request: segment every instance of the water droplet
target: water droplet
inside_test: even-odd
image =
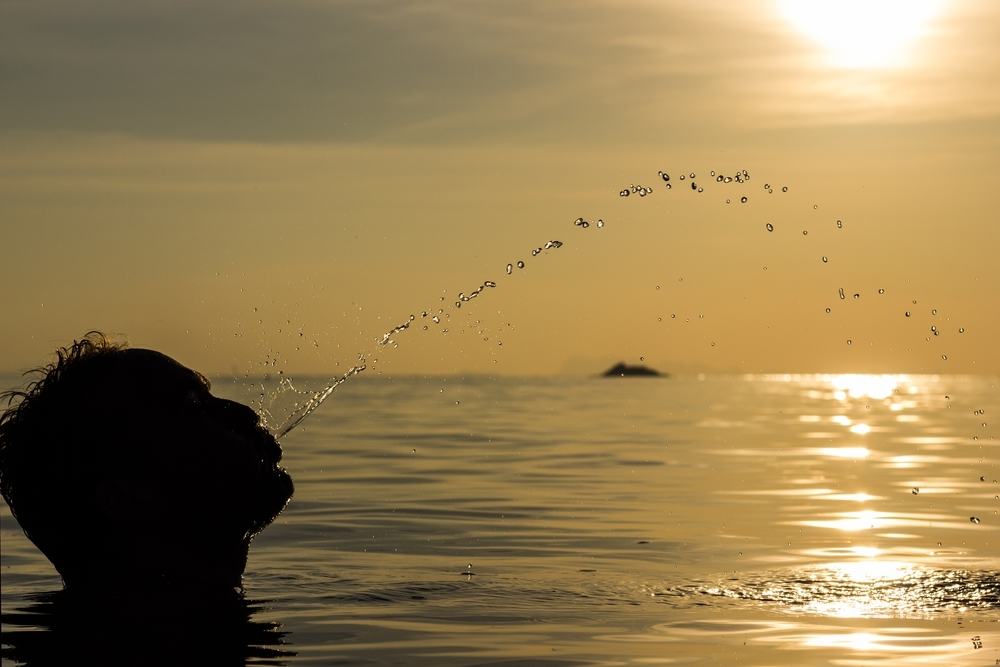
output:
[[[746,196],[742,196],[740,200],[742,204],[743,203],[747,203],[748,199],[748,197]]]
[[[979,517],[975,516],[970,516],[969,520],[970,520],[971,523],[978,525],[981,523],[981,519]]]
[[[913,495],[917,495],[921,492],[920,491],[919,487],[914,487],[910,490]]]
[[[773,232],[774,228],[773,224],[771,223],[767,223],[766,226],[767,231],[769,232]]]

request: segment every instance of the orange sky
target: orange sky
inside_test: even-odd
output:
[[[292,373],[344,370],[385,331],[415,314],[415,325],[377,353],[377,373],[590,373],[623,359],[677,371],[1000,372],[1000,273],[995,181],[1000,168],[1000,8],[991,1],[884,2],[868,13],[860,2],[810,3],[823,12],[794,18],[782,2],[429,2],[268,2],[144,3],[108,1],[5,3],[0,7],[0,273],[5,289],[0,370],[21,370],[44,361],[52,349],[94,328],[126,335],[133,345],[157,348],[205,372],[258,371],[269,358]],[[499,285],[457,311],[452,302],[489,279]],[[745,184],[715,184],[709,173],[750,172]],[[654,186],[651,196],[621,198],[618,191],[633,184]],[[574,227],[577,216],[607,221],[603,229]],[[566,245],[532,258],[531,250],[551,239]],[[699,194],[677,178],[692,171],[705,191]],[[667,192],[656,171],[670,172],[674,188]],[[507,277],[505,266],[520,259],[527,265]],[[440,325],[419,317],[442,309]]]

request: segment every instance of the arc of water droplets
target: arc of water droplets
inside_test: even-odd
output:
[[[360,354],[356,365],[319,391],[313,393],[297,390],[288,378],[283,378],[279,387],[308,397],[274,432],[279,439],[289,433],[322,404],[343,383],[366,369],[370,352]],[[394,343],[394,336],[410,329],[417,316],[411,314],[407,320],[389,329],[377,339],[377,346],[381,348]],[[454,306],[461,309],[462,304],[477,298],[486,290],[497,287],[496,281],[487,280],[467,294],[463,292],[458,293]],[[747,170],[737,170],[734,176],[726,176],[712,171],[711,175],[716,182],[743,184],[751,178]],[[653,187],[633,184],[628,188],[622,189],[619,194],[624,197],[634,194],[643,197],[653,194]],[[592,221],[579,217],[574,222],[575,228],[588,229],[592,225],[598,229],[605,228],[605,220],[599,219]],[[564,244],[559,240],[550,240],[543,245],[532,249],[531,256],[536,257],[548,250],[561,248]],[[505,275],[513,275],[515,267],[523,270],[527,263],[522,259],[506,264]],[[699,193],[705,191],[693,180],[698,176],[692,171],[688,176],[691,180],[691,190]],[[667,189],[671,188],[670,175],[660,170],[659,175]],[[434,314],[430,319],[435,324],[440,324],[443,318]],[[428,311],[422,311],[421,318],[428,317]],[[685,180],[685,174],[680,174],[679,180]],[[747,199],[744,195],[740,200],[745,204]],[[447,318],[450,314],[439,311]],[[783,187],[781,191],[786,192],[788,187]]]
[[[316,409],[343,383],[366,369],[369,354],[359,354],[359,362],[344,374],[319,391],[314,393],[299,407],[292,414],[276,432],[279,438],[291,431]],[[711,170],[709,183],[745,185],[751,179],[750,173],[742,168],[729,175]],[[408,319],[392,328],[377,339],[378,348],[394,343],[394,336],[408,330],[416,319],[415,315],[410,315]],[[479,297],[485,290],[498,286],[495,281],[487,280],[467,294],[463,292],[458,293],[454,306],[459,309],[463,304]],[[632,184],[618,193],[623,198],[634,194],[642,198],[655,193],[652,186]],[[704,193],[704,187],[698,185],[696,172],[678,174],[677,181],[690,181],[690,191],[699,194]],[[547,250],[562,248],[563,241],[553,240],[531,250],[531,257],[537,257]],[[581,217],[574,221],[574,227],[587,229],[593,225],[600,230],[605,224],[602,218],[593,222]],[[505,275],[513,275],[515,268],[524,269],[527,263],[522,259],[505,264]],[[672,189],[671,175],[659,170],[658,175],[667,190]],[[280,385],[301,394],[308,394],[295,389],[289,380],[283,379]],[[777,188],[766,182],[762,188],[769,194],[773,194]],[[440,324],[443,320],[438,314],[429,317],[434,324]],[[844,288],[838,288],[838,295],[842,301],[847,299]],[[748,195],[740,195],[739,202],[746,205],[749,200]],[[769,223],[765,226],[768,232],[774,232],[774,225]],[[837,229],[842,229],[844,225],[842,220],[836,220]],[[780,186],[780,192],[788,193],[788,185]],[[420,316],[425,319],[430,314],[424,310]],[[451,314],[438,310],[446,319]],[[937,335],[938,331],[932,327],[932,334]],[[854,300],[858,299],[861,294],[854,294]],[[725,203],[729,204],[731,200],[727,198]],[[827,256],[822,261],[827,262]]]

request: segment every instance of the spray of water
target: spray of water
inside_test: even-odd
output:
[[[265,425],[279,440],[297,427],[328,399],[341,385],[367,369],[377,351],[388,346],[397,347],[396,338],[409,330],[419,317],[412,313],[406,320],[394,326],[375,339],[373,349],[359,354],[355,363],[349,370],[325,383],[321,390],[311,391],[298,389],[290,378],[283,377],[273,391],[267,392],[262,385],[258,410]],[[486,280],[469,292],[459,291],[453,303],[455,310],[460,308],[498,286],[495,280]],[[737,170],[732,176],[711,171],[711,179],[716,183],[743,186],[751,179],[747,170]],[[619,197],[637,196],[643,199],[656,191],[652,185],[632,185],[619,191]],[[278,398],[290,393],[297,397],[288,416],[275,415],[273,408]],[[530,256],[536,258],[564,246],[564,241],[553,239],[531,249]],[[604,229],[606,224],[603,218],[592,220],[579,216],[573,222],[574,227],[581,230]],[[450,318],[450,312],[439,308],[437,314],[430,314],[427,310],[421,311],[420,319],[428,319],[437,327]],[[509,277],[527,268],[527,260],[519,259],[505,263],[505,275]],[[697,175],[692,172],[686,176],[681,173],[679,180],[690,179],[690,193],[703,194],[705,189],[696,182]],[[658,176],[667,191],[672,189],[670,174],[659,170]],[[740,199],[744,204],[749,200],[745,195]],[[766,190],[773,193],[769,185]],[[447,329],[442,329],[442,333],[447,333]]]

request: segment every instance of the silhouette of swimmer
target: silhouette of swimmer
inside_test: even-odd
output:
[[[294,491],[290,475],[278,465],[282,453],[277,442],[261,425],[257,413],[242,404],[212,396],[208,379],[159,352],[116,345],[99,332],[94,332],[56,352],[57,361],[36,371],[40,376],[23,391],[5,393],[8,408],[0,417],[0,491],[26,535],[57,568],[67,592],[94,590],[103,594],[192,591],[239,592],[251,540],[281,512]]]

